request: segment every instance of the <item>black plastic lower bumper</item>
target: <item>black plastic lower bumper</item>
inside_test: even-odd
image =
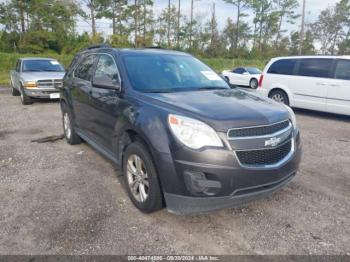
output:
[[[273,183],[261,185],[257,187],[244,188],[236,192],[234,195],[221,197],[192,197],[173,194],[167,193],[164,194],[167,205],[167,208],[169,212],[177,214],[185,214],[204,213],[217,210],[226,208],[230,208],[240,206],[251,201],[265,197],[278,190],[285,186],[289,182],[294,178],[296,173],[293,173],[280,180]]]

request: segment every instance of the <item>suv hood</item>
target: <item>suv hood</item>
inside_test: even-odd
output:
[[[273,101],[240,89],[227,90],[218,90],[198,91],[170,93],[144,94],[148,97],[152,98],[153,102],[158,102],[172,110],[171,113],[176,113],[176,111],[183,114],[200,120],[210,125],[217,131],[225,132],[231,128],[255,126],[262,125],[266,125],[288,119],[289,113],[284,105],[279,104]]]
[[[65,72],[22,72],[21,74],[21,78],[26,81],[34,81],[52,79],[63,79]]]

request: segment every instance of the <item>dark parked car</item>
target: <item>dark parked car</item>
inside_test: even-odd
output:
[[[157,49],[115,49],[103,46],[96,46],[83,51],[76,56],[66,74],[61,92],[61,103],[65,136],[69,144],[77,144],[84,140],[121,168],[125,179],[126,190],[135,206],[144,212],[152,212],[166,206],[170,212],[181,213],[195,213],[236,206],[251,200],[265,196],[287,184],[297,172],[301,155],[301,145],[299,133],[293,112],[285,106],[268,99],[258,97],[239,89],[231,89],[226,82],[207,66],[192,56],[184,53]]]

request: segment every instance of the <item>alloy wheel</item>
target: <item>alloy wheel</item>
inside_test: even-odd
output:
[[[281,103],[285,103],[284,97],[280,94],[274,94],[272,97],[272,99],[276,101]]]
[[[134,154],[130,155],[127,161],[127,177],[128,185],[132,194],[134,197],[138,202],[143,203],[148,199],[149,191],[149,179],[147,171],[144,162],[138,155]]]
[[[68,140],[69,138],[70,140],[71,134],[71,126],[69,116],[67,112],[64,114],[63,121],[65,134]]]

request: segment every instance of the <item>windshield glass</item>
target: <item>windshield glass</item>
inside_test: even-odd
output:
[[[261,74],[261,70],[260,70],[256,68],[254,68],[250,67],[245,69],[251,74]]]
[[[129,78],[133,87],[137,90],[143,92],[174,92],[218,89],[229,89],[229,87],[223,79],[211,69],[203,63],[196,59],[190,56],[180,55],[156,54],[128,54],[123,57],[124,64]]]
[[[22,71],[25,72],[64,72],[64,69],[62,65],[60,65],[58,61],[54,60],[25,60],[27,61],[23,61],[23,66]]]

